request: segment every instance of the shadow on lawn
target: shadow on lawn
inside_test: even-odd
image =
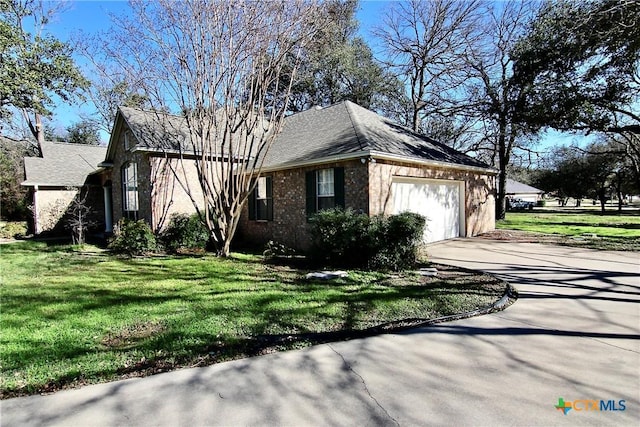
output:
[[[225,337],[194,352],[199,357],[185,359],[170,363],[163,359],[145,360],[128,367],[119,370],[118,374],[126,376],[146,376],[184,367],[204,366],[225,361],[268,354],[281,351],[321,344],[365,338],[384,334],[405,332],[414,329],[504,310],[517,299],[517,292],[510,286],[505,284],[502,299],[492,304],[462,313],[453,313],[437,318],[407,318],[386,322],[362,329],[356,328],[356,314],[364,309],[363,304],[367,305],[366,300],[372,301],[381,299],[369,296],[347,303],[354,309],[347,309],[347,316],[341,328],[333,331],[274,334],[265,334],[257,333],[250,337]],[[182,338],[174,333],[168,333],[162,339],[169,341]],[[403,299],[410,298],[407,293],[391,297],[386,295],[385,299]],[[448,294],[464,293],[462,289],[456,291],[439,289]],[[412,288],[411,295],[419,294],[424,299],[424,292]],[[298,327],[293,324],[284,325],[279,317],[280,327]],[[273,325],[267,319],[263,319],[267,321],[266,327]],[[211,336],[203,335],[205,339]]]
[[[5,316],[2,323],[9,328],[20,328],[26,319],[44,330],[70,318],[75,325],[69,330],[44,344],[28,335],[22,338],[22,345],[7,350],[3,355],[5,373],[47,360],[81,361],[104,352],[114,352],[114,357],[129,360],[119,368],[109,367],[82,373],[78,367],[35,389],[5,391],[5,397],[56,390],[99,380],[148,375],[186,366],[197,366],[316,344],[365,337],[430,324],[433,320],[417,317],[398,320],[388,314],[374,314],[379,305],[431,302],[432,306],[419,308],[420,313],[454,314],[458,309],[455,303],[458,295],[474,294],[496,301],[505,285],[500,281],[457,284],[454,280],[432,280],[421,283],[399,283],[382,276],[372,276],[363,281],[347,278],[333,282],[305,280],[304,273],[285,265],[263,265],[259,259],[213,260],[201,257],[155,257],[140,259],[115,258],[103,253],[64,253],[37,266],[38,283],[3,296],[3,312],[20,315]],[[97,311],[117,321],[97,327],[84,327],[83,315]],[[117,320],[130,319],[132,310],[139,313],[139,321],[134,326]],[[15,247],[11,252],[14,257],[33,249]],[[61,276],[60,271],[72,271],[82,280],[76,284],[77,277]],[[460,277],[476,274],[467,271],[459,270]],[[144,330],[148,322],[154,328],[147,334]],[[320,299],[315,292],[327,292]],[[244,317],[243,321],[235,323],[235,317]],[[199,325],[195,329],[184,325]],[[411,313],[403,308],[400,313]]]
[[[246,424],[263,424],[267,413],[271,424],[286,424],[291,418],[278,418],[279,414],[292,412],[299,398],[305,399],[322,424],[338,425],[346,419],[353,419],[353,405],[360,404],[372,414],[380,408],[373,396],[380,396],[381,387],[401,397],[395,405],[385,404],[396,413],[417,403],[424,413],[442,414],[443,407],[434,395],[452,396],[459,402],[480,402],[477,409],[486,410],[487,387],[491,388],[491,402],[503,402],[514,397],[514,389],[530,383],[543,388],[550,398],[543,406],[551,412],[558,390],[591,390],[594,395],[625,396],[637,403],[632,393],[637,390],[637,353],[627,342],[638,343],[637,317],[630,316],[639,301],[637,258],[634,254],[619,256],[613,265],[604,267],[601,253],[562,249],[563,257],[550,257],[547,247],[539,245],[509,245],[493,242],[482,247],[482,253],[489,253],[495,260],[459,259],[456,251],[440,259],[488,270],[522,288],[521,300],[515,308],[499,315],[499,323],[443,324],[403,332],[410,340],[358,340],[348,349],[344,346],[329,347],[327,351],[302,352],[294,358],[271,357],[256,361],[232,364],[213,370],[194,370],[181,377],[182,381],[154,382],[153,396],[171,396],[171,410],[182,414],[203,413],[208,407],[213,417],[236,416],[229,409],[231,401],[254,408],[255,418],[243,418]],[[172,415],[163,399],[138,399],[132,407],[123,404],[140,392],[139,382],[116,382],[101,388],[91,398],[71,400],[66,411],[54,412],[40,400],[26,399],[15,412],[24,415],[24,423],[67,424],[79,413],[92,410],[96,401],[101,402],[109,413],[143,417],[155,412],[168,417]],[[235,348],[253,355],[271,351],[274,344],[299,340],[304,336],[272,334],[238,341]],[[212,343],[203,361],[194,360],[194,365],[214,363],[220,359],[224,348]],[[579,322],[590,319],[590,327],[573,330],[562,324],[563,316],[574,316]],[[572,309],[565,312],[547,308],[560,298]],[[625,419],[625,412],[613,414],[621,420],[618,424],[633,424],[633,413]],[[339,357],[339,370],[327,370],[329,357]],[[520,316],[540,314],[534,324],[524,325]],[[151,373],[164,370],[160,361],[147,363]],[[280,367],[291,363],[296,375],[283,375]],[[377,425],[390,424],[389,418],[379,417],[368,422]],[[422,424],[425,418],[405,418],[403,424]],[[601,304],[602,299],[614,296],[621,299]],[[578,257],[586,263],[582,268],[573,264]],[[603,381],[596,383],[590,371],[596,372]],[[549,298],[548,304],[537,304],[537,298]],[[322,341],[330,337],[321,335],[312,338]],[[469,380],[469,376],[476,377],[484,385]],[[516,252],[519,262],[509,261]],[[125,423],[129,418],[112,418]],[[537,407],[541,402],[530,399]],[[451,411],[460,412],[453,404]],[[405,347],[410,341],[417,344]]]

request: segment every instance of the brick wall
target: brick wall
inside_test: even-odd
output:
[[[196,210],[192,198],[197,203],[198,207],[202,209],[204,205],[204,199],[202,193],[202,188],[199,182],[195,161],[191,160],[180,161],[180,159],[174,158],[169,159],[157,155],[148,157],[151,166],[149,182],[153,183],[151,190],[151,207],[153,214],[153,222],[152,226],[154,230],[162,230],[166,225],[173,214],[194,214]]]
[[[305,175],[307,171],[329,168],[344,167],[345,187],[345,207],[350,208],[368,213],[369,208],[368,197],[368,178],[366,165],[357,160],[355,161],[328,163],[321,166],[291,169],[265,174],[273,178],[273,221],[249,221],[248,216],[248,208],[245,204],[238,228],[237,239],[245,244],[262,245],[268,241],[272,240],[300,250],[308,249],[310,242],[309,229],[306,213],[306,194]]]
[[[494,177],[476,172],[458,170],[441,167],[419,167],[415,165],[382,161],[368,164],[370,173],[370,196],[369,211],[373,214],[383,213],[388,214],[392,213],[393,205],[393,195],[391,189],[392,180],[394,176],[410,177],[432,179],[465,181],[465,227],[466,236],[473,236],[495,229],[495,181]]]
[[[300,250],[307,249],[310,243],[309,231],[306,213],[305,175],[307,171],[339,166],[345,168],[345,207],[363,211],[371,215],[392,213],[393,205],[393,195],[391,191],[391,183],[394,176],[463,181],[465,182],[465,232],[467,236],[472,236],[495,229],[495,201],[494,197],[495,181],[493,177],[476,172],[456,170],[442,167],[421,167],[408,163],[396,163],[381,161],[363,163],[356,161],[333,163],[315,167],[293,169],[264,174],[272,177],[273,185],[274,221],[249,221],[248,216],[248,209],[245,205],[238,229],[238,239],[244,243],[260,245],[272,240]]]
[[[91,233],[104,231],[104,216],[103,189],[97,185],[85,185],[82,189],[73,187],[63,188],[41,187],[33,193],[33,199],[36,215],[35,221],[36,227],[35,234],[50,233],[54,235],[71,235],[69,228],[69,223],[72,213],[73,201],[86,197],[84,205],[90,208],[85,223],[88,227],[88,231]]]
[[[38,189],[34,194],[34,203],[36,214],[36,218],[35,223],[37,224],[35,232],[38,234],[55,230],[60,231],[63,229],[62,219],[65,213],[74,199],[78,194],[78,189]]]
[[[190,160],[181,161],[176,158],[167,159],[162,154],[125,150],[124,143],[125,126],[118,136],[113,161],[113,167],[111,172],[113,221],[115,225],[123,216],[122,167],[126,162],[133,162],[137,163],[138,183],[138,201],[139,205],[138,218],[143,219],[150,224],[154,231],[158,231],[166,226],[171,215],[178,213],[192,214],[196,211],[189,194],[197,201],[199,206],[203,207],[203,199],[201,187],[199,183],[195,163]],[[176,175],[181,179],[182,185],[176,180]],[[188,194],[185,190],[183,184],[190,190]]]
[[[122,166],[128,162],[134,162],[137,164],[138,181],[138,206],[139,204],[138,218],[146,221],[151,225],[152,218],[150,198],[151,191],[150,178],[151,172],[148,158],[145,154],[138,152],[134,153],[124,148],[124,129],[118,136],[113,160],[113,165],[111,173],[112,189],[112,200],[113,222],[115,226],[123,216]]]

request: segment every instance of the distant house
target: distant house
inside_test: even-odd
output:
[[[47,232],[61,232],[64,228],[64,218],[71,203],[76,197],[83,197],[87,193],[86,204],[91,206],[92,221],[96,230],[103,232],[105,212],[103,203],[104,193],[99,175],[100,169],[97,165],[104,159],[107,147],[78,144],[44,142],[42,146],[42,157],[24,157],[25,179],[22,185],[29,188],[32,194],[32,203],[33,221],[31,225],[34,233],[39,234]]]
[[[535,203],[539,200],[541,200],[544,193],[544,191],[520,182],[508,178],[506,184],[506,196],[512,199],[520,199],[529,202]]]
[[[424,241],[430,242],[462,236],[473,236],[493,229],[495,224],[495,171],[485,164],[435,141],[413,132],[351,102],[346,101],[329,107],[312,109],[287,117],[283,129],[264,159],[263,174],[244,209],[236,238],[258,243],[274,240],[302,250],[309,245],[309,216],[319,210],[336,206],[348,208],[370,215],[399,213],[406,210],[424,214],[428,220]],[[177,138],[163,138],[161,128],[152,126],[161,114],[120,107],[117,114],[108,148],[103,159],[95,163],[104,169],[98,174],[105,196],[105,230],[109,231],[114,223],[124,217],[146,220],[156,230],[161,229],[170,215],[179,212],[194,212],[193,202],[202,204],[195,165],[187,160],[175,171],[193,190],[190,198],[166,166],[177,159],[179,150],[168,142]],[[162,119],[172,123],[173,132],[187,139],[182,117],[164,115]]]

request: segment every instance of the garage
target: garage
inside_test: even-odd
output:
[[[424,242],[429,243],[464,236],[464,200],[464,181],[422,179],[418,178],[394,177],[392,181],[391,189],[393,200],[393,212],[398,213],[408,211],[420,214],[427,218],[426,228],[424,234]]]

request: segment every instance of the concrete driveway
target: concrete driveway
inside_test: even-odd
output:
[[[316,346],[311,348],[153,376],[60,392],[50,396],[37,396],[1,401],[1,426],[56,425],[452,425],[637,425],[640,418],[640,264],[639,254],[589,251],[562,247],[498,242],[476,239],[460,239],[430,246],[432,260],[492,272],[511,282],[520,292],[520,300],[503,312],[391,335]],[[575,405],[566,415],[555,408],[560,398]],[[593,410],[593,401],[605,400],[604,410]]]

